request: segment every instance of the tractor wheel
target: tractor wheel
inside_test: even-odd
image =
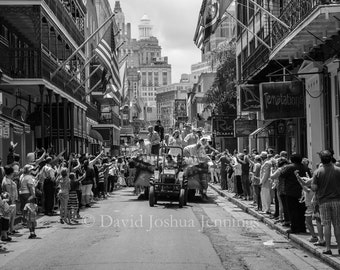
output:
[[[152,186],[150,186],[149,191],[149,203],[150,207],[153,207],[155,203],[155,196],[154,187]]]
[[[179,208],[182,208],[185,204],[185,190],[183,189],[180,190],[179,201]]]

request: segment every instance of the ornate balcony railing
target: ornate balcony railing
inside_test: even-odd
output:
[[[280,42],[293,30],[297,27],[297,25],[310,15],[312,11],[320,5],[329,3],[331,1],[323,0],[291,0],[287,5],[278,18],[289,26],[290,26],[291,30],[288,29],[278,22],[277,21],[273,22],[272,31],[272,47],[274,47]]]
[[[87,117],[88,117],[96,121],[98,121],[99,117],[99,113],[98,108],[97,108],[92,104],[88,104],[87,109],[87,113],[86,111]]]
[[[99,124],[112,124],[118,126],[120,126],[121,122],[121,120],[119,116],[113,113],[102,113],[100,119],[98,121]]]
[[[78,45],[82,44],[85,39],[84,36],[84,22],[81,23],[77,22],[76,18],[73,17],[68,14],[67,11],[61,2],[56,0],[44,0],[51,10],[61,23],[66,30],[72,37]]]
[[[79,83],[76,79],[67,84],[65,84],[72,76],[72,74],[63,69],[58,72],[52,81],[50,79],[50,75],[59,65],[58,61],[51,56],[46,54],[44,51],[34,48],[30,48],[12,49],[3,45],[0,41],[0,67],[4,73],[13,78],[32,79],[45,79],[51,82],[68,94],[80,100],[84,97],[85,89],[84,87],[80,87],[78,91],[74,95],[73,90],[79,87]]]
[[[56,61],[44,53],[42,53],[42,78],[46,79],[46,80],[50,81],[58,87],[71,96],[75,97],[77,100],[81,101],[82,99],[85,95],[85,88],[86,87],[82,86],[78,89],[76,93],[73,93],[74,90],[78,88],[80,84],[77,80],[73,80],[69,83],[65,84],[72,78],[72,74],[63,69],[62,69],[53,77],[52,81],[50,80],[50,76],[53,71],[57,69],[57,68],[60,63],[54,62]]]
[[[269,49],[262,44],[260,44],[252,54],[246,60],[243,64],[242,67],[242,80],[246,80],[252,75],[259,69],[268,62],[269,58]],[[269,40],[269,35],[264,41],[268,44]]]

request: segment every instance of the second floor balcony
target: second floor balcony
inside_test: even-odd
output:
[[[272,45],[273,49],[270,55],[270,59],[279,59],[296,58],[296,54],[308,53],[313,48],[323,43],[328,39],[337,34],[340,24],[340,1],[336,0],[290,0],[280,14],[279,19],[290,27],[290,30],[277,21],[273,22],[272,29]]]

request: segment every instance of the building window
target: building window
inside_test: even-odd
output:
[[[147,85],[146,78],[147,80],[146,76],[146,72],[142,72],[142,86],[147,86]]]
[[[163,85],[167,85],[168,83],[167,84],[168,78],[168,73],[166,72],[164,72],[163,71],[162,76]]]
[[[159,85],[159,73],[158,72],[154,72],[154,86],[158,87]]]
[[[148,72],[148,86],[152,86],[153,84],[153,72]]]

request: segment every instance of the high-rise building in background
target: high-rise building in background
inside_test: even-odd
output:
[[[116,13],[115,18],[120,32],[117,39],[121,46],[118,53],[118,58],[127,62],[129,87],[123,102],[122,112],[123,116],[123,123],[121,135],[121,139],[128,143],[133,134],[132,130],[137,133],[148,125],[153,125],[157,119],[156,99],[157,87],[164,86],[171,84],[171,66],[168,62],[168,58],[162,56],[162,49],[157,38],[153,36],[151,20],[145,14],[141,19],[139,26],[133,26],[129,23],[125,22],[125,16],[119,0],[115,2],[114,12]],[[131,27],[138,27],[138,39],[132,38],[131,33]]]

